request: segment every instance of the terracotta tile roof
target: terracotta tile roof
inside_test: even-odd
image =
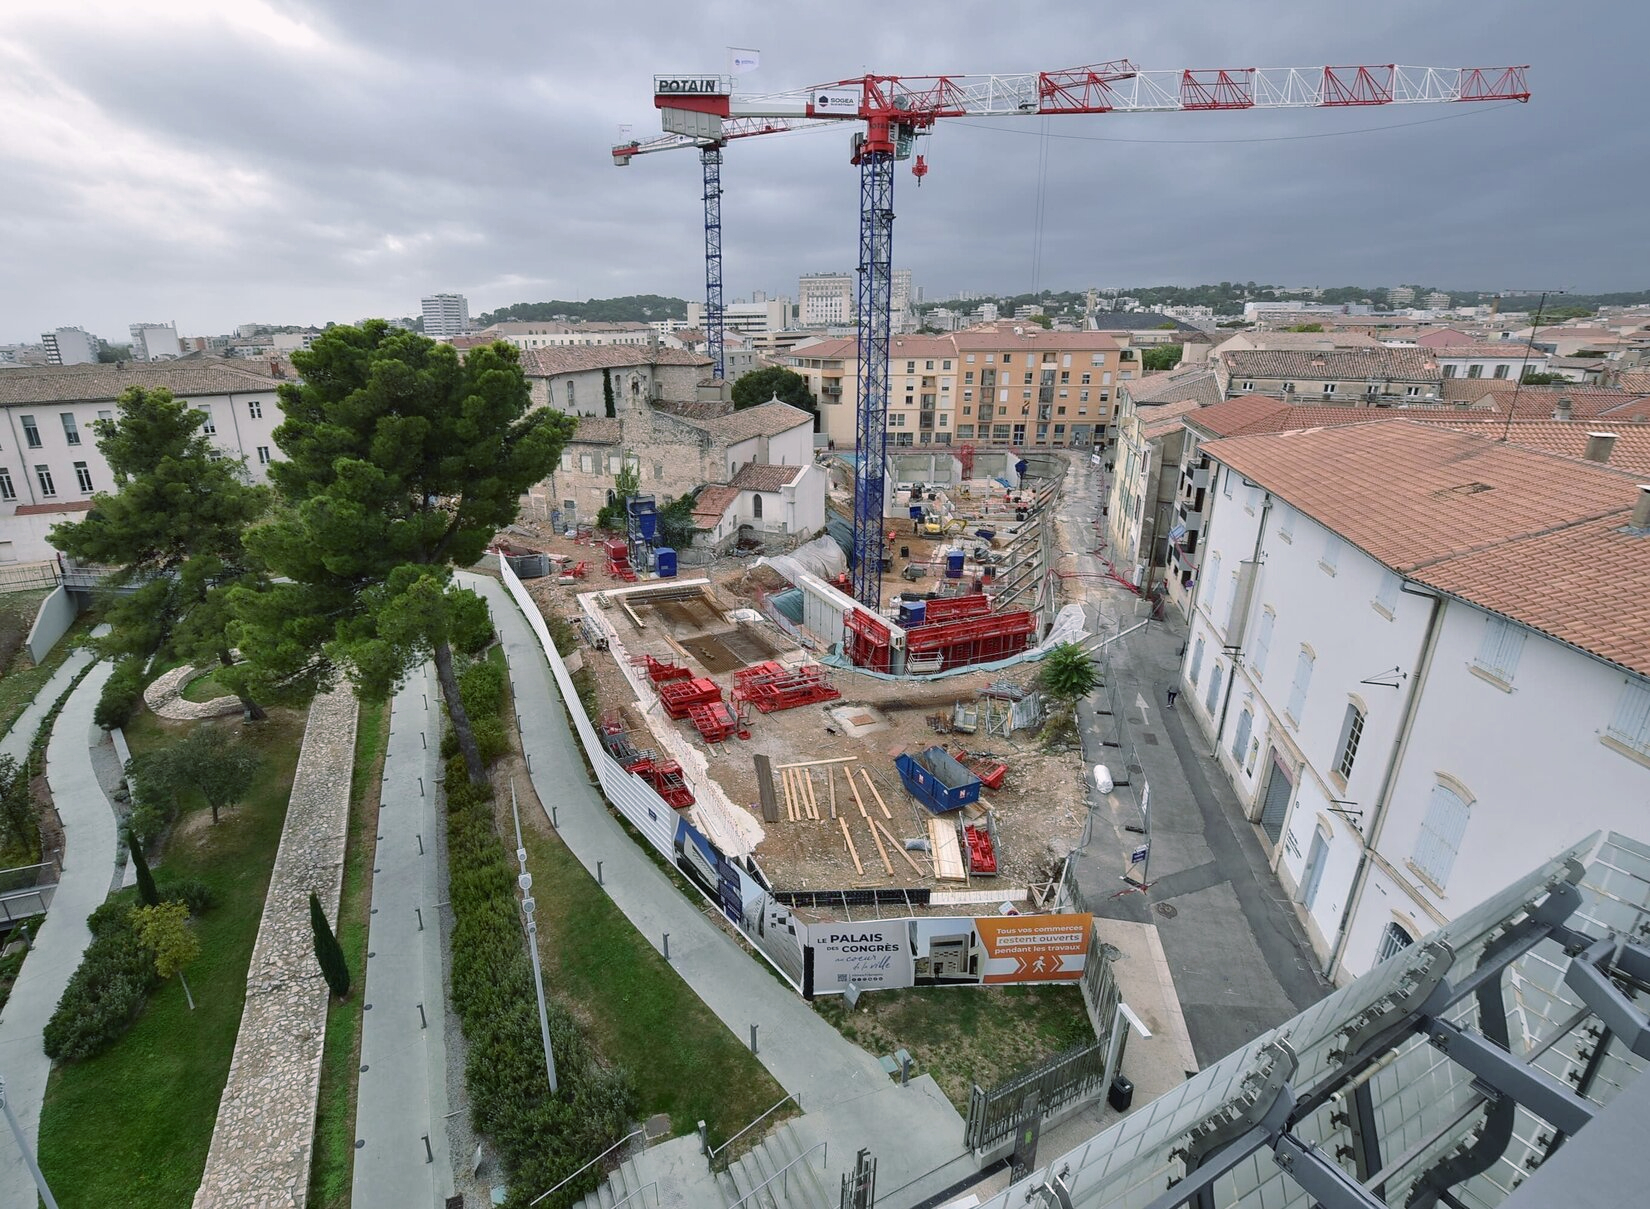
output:
[[[1607,418],[1613,420],[1650,421],[1650,396],[1635,398],[1624,403],[1607,407],[1599,413],[1600,418]]]
[[[1589,437],[1592,433],[1608,433],[1615,436],[1607,464],[1613,468],[1630,472],[1642,477],[1650,477],[1650,424],[1604,420],[1550,421],[1513,420],[1510,424],[1500,417],[1489,417],[1479,420],[1440,416],[1439,422],[1498,440],[1504,432],[1507,440],[1515,444],[1573,458],[1583,458]]]
[[[1289,404],[1270,396],[1253,394],[1239,396],[1203,407],[1186,418],[1187,425],[1205,435],[1217,437],[1229,436],[1248,431],[1265,431],[1264,424],[1275,415],[1293,410]]]
[[[1539,349],[1531,351],[1527,342],[1512,340],[1499,341],[1477,341],[1432,347],[1429,351],[1435,359],[1522,359],[1528,351],[1532,361],[1550,359],[1550,355]]]
[[[0,372],[0,405],[99,402],[116,399],[127,387],[166,388],[176,395],[193,397],[234,393],[272,392],[278,383],[259,362],[234,359],[207,358],[159,362],[128,362],[123,365],[97,364],[8,368]]]
[[[798,345],[781,354],[782,360],[793,361],[798,359],[851,360],[857,359],[857,340],[849,338],[817,340],[811,343]]]
[[[950,336],[903,335],[892,337],[890,341],[890,359],[907,358],[957,358],[957,349]]]
[[[814,418],[808,412],[781,401],[771,400],[757,406],[705,421],[691,421],[725,442],[732,444],[757,436],[776,436],[805,424],[811,426]]]
[[[1650,535],[1622,534],[1637,494],[1639,475],[1434,424],[1396,421],[1235,437],[1205,444],[1203,450],[1332,530],[1377,560],[1416,581],[1498,613],[1643,675],[1650,675]]]
[[[1296,404],[1259,416],[1253,423],[1234,435],[1243,435],[1355,424],[1365,424],[1410,415],[1410,409],[1397,409],[1366,407],[1340,407]]]
[[[714,485],[703,488],[695,499],[692,514],[698,528],[714,528],[725,514],[727,509],[739,497],[739,489],[729,485]]]
[[[969,329],[953,333],[950,338],[961,351],[1034,349],[1096,352],[1116,350],[1122,347],[1112,335],[1102,332],[1060,332],[1045,330],[1030,320],[1009,322],[1004,320],[994,327]],[[1016,336],[1013,329],[1018,325],[1023,333]]]
[[[1260,350],[1231,350],[1221,355],[1234,378],[1281,378],[1285,379],[1361,381],[1369,378],[1427,382],[1440,381],[1442,374],[1433,358],[1434,350],[1418,348],[1382,348],[1282,351]]]
[[[791,484],[802,473],[802,467],[797,466],[744,463],[730,481],[729,486],[737,490],[774,493]]]
[[[609,368],[651,365],[706,367],[712,364],[708,358],[687,350],[662,347],[654,348],[642,345],[585,345],[577,346],[533,348],[521,351],[520,358],[524,372],[531,377],[545,377],[559,374]]]
[[[1260,350],[1273,351],[1291,351],[1325,349],[1374,348],[1382,347],[1378,340],[1364,333],[1329,331],[1314,333],[1262,330],[1237,333]]]
[[[619,444],[622,439],[622,428],[620,422],[616,419],[589,417],[580,417],[570,441],[587,444],[614,445]]]
[[[1504,380],[1469,379],[1454,397],[1481,405],[1488,399],[1489,406],[1504,416],[1511,407],[1516,393],[1516,417],[1533,419],[1551,418],[1559,399],[1569,397],[1573,416],[1580,418],[1610,414],[1633,403],[1635,396],[1628,391],[1576,383],[1538,386],[1523,386]],[[1444,399],[1453,397],[1446,388]],[[1457,380],[1446,380],[1446,387]]]
[[[1136,405],[1145,406],[1191,400],[1200,405],[1212,405],[1221,401],[1223,393],[1216,373],[1212,368],[1199,365],[1149,375],[1136,381],[1123,383],[1119,389],[1125,390]]]
[[[1650,394],[1650,372],[1624,372],[1619,376],[1618,385],[1623,389],[1632,393]]]
[[[1157,439],[1183,427],[1186,416],[1199,410],[1202,405],[1194,399],[1183,399],[1178,401],[1145,409],[1139,413],[1143,434],[1147,440]]]

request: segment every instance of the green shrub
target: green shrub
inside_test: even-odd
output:
[[[515,873],[494,825],[487,787],[472,787],[463,781],[461,759],[448,766],[450,900],[453,910],[451,994],[467,1040],[466,1081],[476,1129],[492,1138],[508,1174],[513,1203],[520,1203],[557,1183],[622,1136],[638,1108],[628,1074],[601,1061],[562,1002],[552,997],[546,1002],[560,1091],[554,1097],[548,1092],[529,957],[525,949]],[[560,1191],[553,1204],[570,1205],[597,1186],[600,1174],[591,1170]]]
[[[172,881],[163,881],[158,885],[159,896],[162,902],[182,902],[193,916],[199,916],[214,906],[216,901],[210,887],[201,879],[189,878]]]
[[[458,674],[459,691],[465,710],[473,722],[482,717],[497,718],[502,711],[507,680],[505,668],[488,660],[477,660]]]
[[[131,903],[117,899],[100,906],[87,921],[94,935],[43,1033],[44,1052],[55,1061],[75,1061],[93,1057],[110,1047],[130,1025],[143,1008],[148,992],[158,981],[151,953],[140,944],[130,920]]]
[[[117,663],[102,691],[94,713],[94,722],[106,730],[127,726],[137,713],[145,685],[142,659],[128,658]]]

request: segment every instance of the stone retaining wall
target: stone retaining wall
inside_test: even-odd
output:
[[[180,694],[185,686],[192,680],[203,674],[203,669],[186,664],[158,676],[144,691],[144,699],[149,708],[160,717],[176,721],[192,721],[218,717],[240,712],[243,708],[239,700],[232,696],[219,697],[206,702],[193,702],[183,699]]]
[[[358,706],[348,687],[315,699],[310,711],[277,857],[249,970],[246,1003],[202,1181],[194,1201],[195,1209],[245,1209],[274,1205],[306,1205],[328,994],[313,952],[308,896],[317,893],[329,918],[336,921],[341,883]]]

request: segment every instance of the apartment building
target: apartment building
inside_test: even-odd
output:
[[[276,392],[277,381],[244,361],[194,360],[147,363],[100,364],[8,369],[0,379],[0,562],[41,560],[54,556],[45,536],[51,527],[89,509],[95,492],[115,490],[113,477],[96,443],[95,422],[115,417],[115,401],[128,387],[164,388],[206,415],[205,431],[228,457],[244,459],[251,479],[262,482],[276,451],[272,432],[282,419]]]
[[[1532,351],[1527,344],[1505,341],[1458,343],[1432,346],[1428,351],[1438,366],[1443,378],[1485,379],[1518,381],[1526,364],[1530,372],[1546,372],[1549,362],[1549,354],[1539,350]]]
[[[817,327],[845,325],[853,322],[856,312],[857,276],[851,273],[816,273],[802,275],[799,279],[799,323],[805,327]]]
[[[1603,827],[1640,827],[1650,794],[1650,485],[1611,461],[1608,435],[1587,443],[1582,457],[1530,448],[1434,423],[1390,420],[1205,442],[1211,500],[1182,673],[1183,704],[1205,733],[1263,840],[1326,973],[1341,982],[1355,976],[1496,890],[1536,851],[1552,851]]]
[[[137,361],[148,362],[176,358],[181,355],[182,349],[175,324],[137,323],[129,326],[132,358]]]
[[[1393,406],[1438,401],[1443,377],[1433,348],[1381,347],[1231,351],[1220,353],[1217,362],[1228,397],[1256,393],[1276,396],[1293,401],[1370,406]]]
[[[501,321],[480,330],[476,335],[509,343],[521,350],[547,348],[610,345],[645,347],[658,343],[672,344],[670,337],[661,337],[652,324],[636,322]]]
[[[423,334],[435,340],[446,340],[466,333],[469,329],[470,320],[467,297],[460,294],[437,294],[421,298]]]
[[[98,343],[96,338],[82,329],[76,328],[58,328],[42,335],[42,342],[45,349],[47,362],[52,365],[68,365],[97,363]]]

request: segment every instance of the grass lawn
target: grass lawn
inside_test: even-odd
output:
[[[387,703],[361,705],[358,725],[340,909],[334,926],[352,974],[352,995],[345,1003],[329,1003],[322,1063],[308,1204],[319,1209],[347,1209],[351,1200],[355,1108],[363,1000],[359,992],[364,969],[370,901],[370,861],[375,848],[378,793],[390,723],[390,711]]]
[[[784,1091],[761,1064],[638,932],[555,834],[537,810],[523,805],[523,830],[540,922],[539,938],[547,988],[567,1001],[605,1057],[629,1070],[637,1088],[642,1118],[661,1112],[670,1115],[674,1135],[692,1133],[698,1120],[706,1120],[713,1138],[728,1138],[782,1098]],[[508,791],[502,797],[503,826],[508,826]]]
[[[930,1074],[957,1108],[966,1114],[972,1084],[988,1088],[1056,1053],[1095,1040],[1076,983],[996,987],[927,987],[865,993],[852,1011],[841,996],[820,997],[815,1003],[816,1010],[845,1036],[875,1055],[891,1054],[903,1046],[913,1056],[914,1072]]]
[[[267,761],[257,791],[214,827],[204,802],[186,802],[156,873],[158,880],[198,878],[211,888],[217,904],[196,923],[203,954],[187,971],[198,1007],[191,1013],[176,979],[161,985],[134,1026],[111,1050],[89,1061],[54,1068],[48,1085],[40,1129],[40,1161],[55,1194],[63,1204],[169,1208],[190,1204],[201,1176],[242,1013],[248,968],[281,830],[303,730],[303,716],[282,709],[247,732]],[[163,723],[146,712],[125,731],[134,753],[165,744],[189,725]]]
[[[187,682],[179,695],[185,700],[198,703],[202,703],[226,696],[234,696],[231,691],[217,680],[215,668]]]
[[[86,639],[100,618],[89,612],[81,615],[70,629],[51,650],[40,665],[34,665],[25,649],[18,650],[9,667],[0,678],[0,737],[6,733],[19,716],[68,656],[72,649]],[[7,600],[7,596],[0,596],[0,601]]]

